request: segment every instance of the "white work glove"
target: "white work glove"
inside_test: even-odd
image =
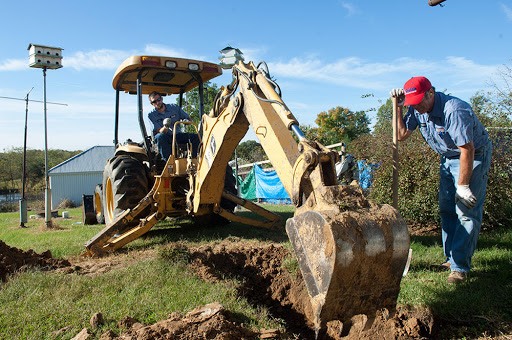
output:
[[[397,103],[398,106],[404,106],[405,98],[405,94],[403,89],[401,88],[395,88],[397,89],[392,89],[390,92],[390,96],[398,98]]]
[[[169,128],[172,122],[170,118],[165,118],[163,121],[163,125],[168,128]]]
[[[456,195],[456,202],[459,200],[468,208],[470,209],[476,206],[477,200],[476,198],[469,187],[469,185],[459,185],[457,186]]]

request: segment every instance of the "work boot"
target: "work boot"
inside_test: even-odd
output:
[[[435,271],[446,271],[450,269],[450,264],[449,262],[445,262],[439,265],[430,265],[430,270]]]
[[[450,285],[451,284],[462,282],[465,281],[467,275],[465,274],[467,273],[456,271],[451,271],[450,275],[448,276],[447,281]]]

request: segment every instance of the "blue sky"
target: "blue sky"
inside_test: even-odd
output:
[[[318,113],[340,105],[355,111],[377,107],[388,98],[390,89],[402,86],[409,77],[421,75],[428,77],[435,87],[467,100],[479,90],[488,91],[490,82],[499,80],[497,74],[499,66],[512,63],[512,0],[461,1],[446,0],[443,7],[429,7],[426,0],[379,1],[375,0],[273,1],[262,0],[253,2],[187,1],[150,2],[132,1],[65,1],[55,0],[50,3],[38,1],[6,2],[2,3],[0,70],[0,97],[24,98],[31,87],[30,99],[43,100],[43,77],[41,69],[28,68],[28,45],[32,43],[63,48],[63,69],[47,70],[47,100],[68,105],[48,105],[48,148],[71,150],[86,149],[95,145],[111,145],[113,137],[113,117],[115,94],[111,84],[113,75],[120,63],[130,55],[161,55],[190,58],[218,62],[219,50],[229,45],[242,49],[247,60],[266,61],[271,74],[281,87],[284,100],[301,124],[313,124]],[[25,102],[0,98],[0,151],[23,146]],[[43,105],[33,101],[29,106],[27,147],[44,149]],[[122,101],[120,141],[129,138],[140,140],[134,96],[125,95]],[[230,83],[231,75],[229,71],[213,81],[220,86]],[[145,100],[145,113],[149,112],[149,103]],[[373,125],[376,116],[370,113]],[[374,96],[363,98],[367,93]]]

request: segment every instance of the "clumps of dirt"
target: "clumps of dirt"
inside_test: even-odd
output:
[[[39,254],[32,250],[24,251],[14,247],[10,247],[2,241],[0,241],[0,280],[4,282],[7,280],[8,276],[20,271],[30,268],[38,267],[42,270],[54,270],[60,268],[70,267],[71,263],[67,260],[53,259],[50,250],[44,252]]]
[[[426,339],[431,337],[433,333],[434,320],[432,312],[428,309],[419,308],[408,306],[398,306],[396,313],[392,317],[387,310],[379,311],[373,323],[364,315],[356,315],[347,323],[349,327],[345,329],[344,324],[339,321],[332,321],[328,323],[325,338],[337,340],[368,340],[377,339],[394,340],[417,339]]]
[[[433,224],[429,225],[414,224],[408,226],[409,230],[411,236],[440,236],[441,234],[441,227]]]
[[[65,270],[66,273],[75,273],[86,276],[94,276],[101,275],[110,271],[125,268],[135,263],[139,263],[143,261],[146,261],[155,257],[155,251],[151,249],[147,250],[135,250],[124,253],[113,253],[100,258],[79,256],[69,258],[74,265],[73,268]]]
[[[210,245],[192,248],[182,243],[170,244],[166,252],[161,250],[159,256],[164,260],[186,262],[202,278],[207,281],[222,281],[228,278],[235,278],[240,283],[237,285],[238,293],[255,306],[265,306],[273,318],[282,320],[285,331],[251,329],[241,323],[239,319],[218,303],[202,306],[185,315],[173,313],[167,319],[148,326],[128,316],[117,323],[122,334],[118,335],[110,330],[101,335],[100,340],[112,340],[129,339],[133,340],[184,339],[316,339],[313,327],[307,316],[311,314],[311,306],[309,297],[299,269],[293,265],[293,253],[280,245],[230,238]],[[357,315],[344,324],[337,320],[327,322],[327,328],[318,335],[319,340],[391,339],[396,340],[433,338],[434,333],[434,319],[430,310],[414,308],[409,306],[399,306],[393,316],[387,310],[379,311],[373,323],[366,315]],[[76,271],[86,275],[98,275],[113,268],[127,265],[136,259],[153,257],[158,255],[153,252],[145,252],[134,254],[130,253],[82,262]],[[90,340],[93,336],[89,329],[84,328],[73,340]]]
[[[290,251],[277,244],[249,244],[245,242],[233,242],[225,241],[211,246],[205,246],[192,250],[190,266],[205,280],[221,280],[226,277],[234,277],[240,280],[239,294],[245,297],[253,304],[266,306],[274,317],[284,320],[287,331],[292,338],[298,336],[303,339],[314,339],[315,335],[310,321],[306,316],[311,314],[311,307],[310,300],[299,270],[292,274],[281,265],[287,256],[291,256]],[[392,317],[386,310],[379,312],[373,323],[363,315],[355,316],[350,322],[346,322],[344,327],[340,321],[332,321],[328,323],[328,329],[321,334],[319,338],[328,339],[372,339],[376,338],[391,339],[418,339],[432,336],[433,326],[433,316],[430,311],[401,306]]]
[[[306,315],[310,315],[311,308],[308,295],[299,271],[293,277],[282,265],[283,261],[290,255],[290,251],[277,244],[250,244],[246,242],[235,242],[225,241],[211,246],[204,246],[191,251],[191,261],[190,266],[204,279],[210,281],[222,280],[227,277],[236,278],[242,282],[238,288],[239,294],[255,305],[266,306],[272,315],[285,321],[287,328],[292,329],[294,333],[300,333],[305,338],[315,337]]]
[[[118,337],[113,331],[108,331],[101,335],[100,340],[151,340],[164,339],[171,340],[194,339],[250,340],[261,339],[261,334],[271,334],[267,331],[259,332],[255,332],[234,321],[232,315],[223,306],[218,303],[212,303],[204,306],[198,307],[184,316],[178,313],[172,313],[168,319],[158,322],[152,325],[144,325],[137,320],[131,317],[126,317],[118,322],[118,327],[124,331]],[[73,339],[89,339],[90,330],[84,329]]]

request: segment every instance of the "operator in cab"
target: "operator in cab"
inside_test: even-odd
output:
[[[166,162],[172,153],[173,133],[173,129],[176,122],[185,120],[190,121],[190,116],[177,105],[175,104],[164,104],[162,96],[157,92],[155,91],[149,94],[149,100],[154,109],[147,115],[153,126],[152,132],[157,144],[159,153]],[[192,157],[197,158],[197,151],[199,144],[199,138],[197,134],[183,132],[179,123],[176,127],[176,143],[181,144],[192,143]],[[170,119],[166,121],[171,123],[164,125],[164,119]]]
[[[440,155],[439,211],[441,220],[443,249],[446,261],[439,265],[432,265],[431,268],[452,271],[447,279],[447,283],[457,283],[465,280],[471,268],[471,260],[475,250],[481,227],[488,175],[491,161],[492,146],[488,134],[468,103],[458,98],[436,91],[426,77],[413,77],[405,83],[403,88],[392,89],[390,95],[397,98],[398,140],[406,140],[417,127],[428,145]],[[404,106],[408,106],[407,112],[403,115]]]

